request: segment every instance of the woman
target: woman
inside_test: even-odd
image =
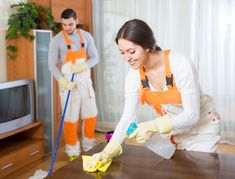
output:
[[[220,138],[220,120],[210,97],[201,93],[196,73],[192,62],[186,57],[180,54],[170,50],[163,51],[156,43],[153,33],[149,26],[145,22],[135,19],[127,22],[122,26],[117,35],[115,40],[124,59],[130,64],[131,68],[126,78],[125,95],[125,105],[123,115],[116,128],[111,140],[102,152],[93,155],[89,161],[85,163],[85,168],[93,168],[98,161],[104,164],[122,153],[122,149],[120,144],[124,141],[125,134],[130,123],[134,121],[139,103],[146,103],[152,106],[160,117],[156,119],[138,124],[138,127],[130,137],[141,143],[145,142],[155,133],[172,135],[171,139],[176,145],[177,149],[182,150],[208,152],[214,152]]]

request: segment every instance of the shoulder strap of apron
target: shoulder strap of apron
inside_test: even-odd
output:
[[[63,30],[62,29],[62,33],[66,43],[68,49],[71,49],[71,44],[74,44],[74,41],[70,40],[69,39],[67,33]],[[77,29],[77,32],[79,36],[81,44],[81,47],[85,47],[84,40],[84,39],[81,33],[80,29]]]
[[[66,43],[68,51],[69,50],[71,50],[71,44],[75,43],[74,42],[70,40],[69,39],[67,33],[63,30],[62,29],[62,33]]]
[[[173,83],[174,85],[173,80],[173,74],[171,72],[169,60],[169,56],[170,50],[165,50],[164,53],[165,70],[166,81],[166,85],[168,89],[169,90],[173,89]]]
[[[85,47],[84,39],[81,33],[80,29],[77,29],[77,32],[79,36],[81,44],[81,47]]]
[[[146,103],[144,102],[145,100],[145,95],[146,91],[149,91],[150,89],[147,77],[145,75],[144,71],[144,67],[142,66],[141,65],[139,69],[141,84],[140,99],[140,103],[142,104]]]

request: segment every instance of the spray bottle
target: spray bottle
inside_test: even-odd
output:
[[[174,154],[176,149],[175,145],[172,144],[169,138],[165,138],[165,137],[159,134],[154,134],[145,144],[146,147],[163,158],[166,159],[170,159],[173,155]],[[128,138],[137,128],[137,124],[135,123],[131,123],[126,133],[126,138]]]

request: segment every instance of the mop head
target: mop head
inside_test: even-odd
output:
[[[36,170],[33,176],[32,176],[27,179],[41,179],[45,178],[48,174],[48,172],[46,171],[44,171],[40,169],[41,170]]]

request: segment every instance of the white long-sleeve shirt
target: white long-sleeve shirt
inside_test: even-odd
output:
[[[170,114],[173,127],[173,130],[183,129],[194,125],[198,122],[200,114],[200,89],[198,80],[196,72],[194,66],[190,60],[186,57],[178,53],[171,51],[169,57],[171,72],[174,77],[175,83],[181,95],[182,105],[163,105],[166,109],[169,114]],[[125,101],[123,114],[117,126],[113,135],[113,138],[117,139],[121,143],[123,142],[126,132],[131,122],[135,121],[138,108],[140,104],[139,101],[140,96],[141,84],[139,70],[130,69],[127,75],[125,85]],[[157,91],[152,87],[149,83],[151,91]],[[167,90],[166,85],[163,90]]]

